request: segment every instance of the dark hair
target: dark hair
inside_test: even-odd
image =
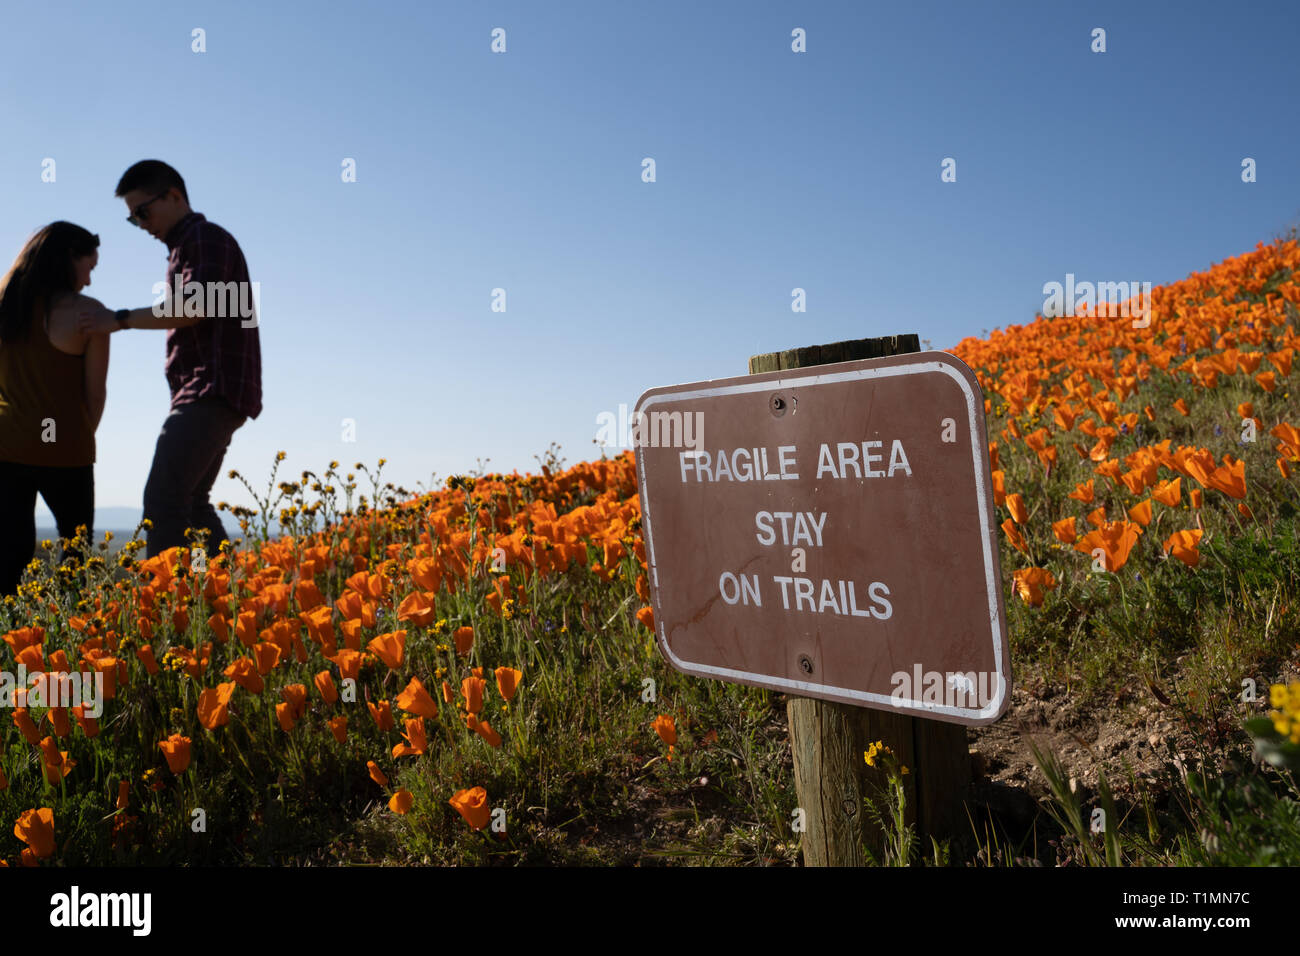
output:
[[[99,247],[99,237],[83,228],[65,221],[56,221],[39,230],[27,242],[9,270],[0,281],[0,343],[11,343],[25,339],[35,315],[46,310],[50,301],[58,292],[75,292],[74,259],[92,254]]]
[[[188,204],[188,196],[183,179],[173,167],[159,160],[143,160],[132,165],[121,177],[115,191],[115,196],[121,198],[128,192],[139,189],[154,194],[162,193],[175,186]]]

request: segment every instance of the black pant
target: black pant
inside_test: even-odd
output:
[[[54,516],[60,538],[73,538],[77,525],[86,525],[88,543],[93,532],[94,496],[93,465],[70,467],[38,466],[0,461],[0,596],[15,594],[24,569],[34,556],[36,545],[35,506],[38,491]],[[73,548],[63,551],[63,559],[79,560],[82,554]]]
[[[223,459],[234,432],[244,423],[245,417],[221,398],[205,397],[194,402],[177,405],[164,421],[144,494],[144,516],[153,522],[147,541],[147,556],[151,557],[174,546],[189,547],[185,534],[186,527],[207,530],[207,554],[214,558],[226,533],[208,496],[220,472]]]

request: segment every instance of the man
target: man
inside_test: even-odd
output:
[[[85,331],[111,332],[120,329],[167,329],[166,375],[171,393],[170,412],[162,427],[144,494],[144,516],[153,523],[147,539],[147,555],[151,557],[174,546],[188,547],[186,527],[207,531],[207,555],[216,557],[226,533],[209,497],[234,431],[262,409],[260,347],[255,311],[247,307],[255,298],[245,259],[232,235],[190,208],[185,184],[177,171],[159,160],[144,160],[130,167],[121,178],[114,194],[126,202],[129,221],[165,244],[169,251],[165,301],[147,307],[83,316],[80,327]]]

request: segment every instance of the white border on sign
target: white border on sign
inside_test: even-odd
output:
[[[999,616],[999,590],[986,505],[987,500],[980,458],[980,446],[976,415],[976,398],[966,377],[955,367],[944,361],[925,361],[885,367],[791,377],[802,387],[868,378],[920,373],[942,373],[956,381],[966,397],[977,498],[977,510],[980,517],[995,671],[1000,677],[1003,672],[1001,622]],[[788,692],[826,691],[854,700],[884,705],[891,710],[936,713],[976,720],[989,720],[997,714],[1009,688],[1009,680],[998,679],[998,696],[981,710],[907,700],[820,683],[795,680],[684,661],[671,650],[663,621],[657,616],[656,624],[661,646],[681,672],[741,681]],[[781,378],[654,395],[637,405],[639,411],[658,403],[770,390],[781,385]],[[651,511],[644,471],[644,457],[638,453],[637,461],[642,496],[641,507],[649,565],[655,586],[655,594],[659,593],[651,532]]]

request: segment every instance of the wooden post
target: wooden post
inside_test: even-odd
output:
[[[962,805],[971,776],[966,726],[914,717],[907,714],[855,707],[828,701],[790,697],[787,707],[797,794],[806,819],[802,840],[805,866],[864,866],[863,842],[878,853],[884,835],[864,814],[864,794],[884,783],[883,775],[865,765],[864,752],[876,739],[885,742],[910,771],[905,777],[907,823],[916,826],[917,844],[922,856],[930,852],[930,839],[952,837],[968,824]],[[872,358],[921,351],[916,333],[888,337],[847,341],[754,356],[749,359],[749,374]]]

